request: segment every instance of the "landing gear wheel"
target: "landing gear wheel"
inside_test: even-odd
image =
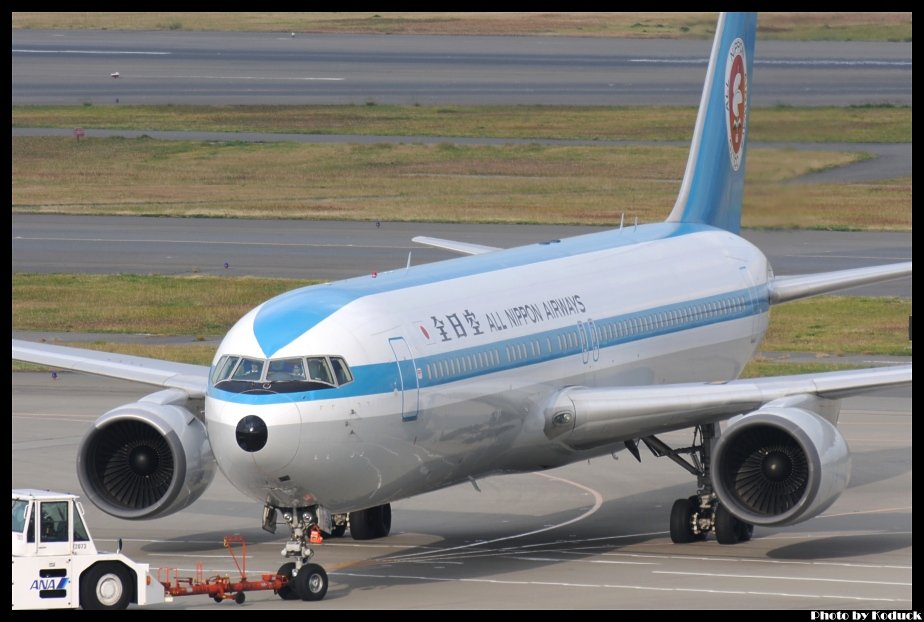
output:
[[[717,541],[721,544],[736,544],[741,541],[746,541],[750,538],[753,531],[753,526],[743,522],[735,517],[723,506],[720,504],[716,511],[714,529]]]
[[[349,518],[350,528],[353,539],[358,540],[368,540],[387,536],[389,534],[391,525],[391,508],[389,503],[384,505],[350,513]]]
[[[738,534],[739,542],[746,542],[750,540],[753,534],[754,525],[740,521],[738,523]]]
[[[321,531],[323,539],[334,538],[339,538],[343,537],[346,531],[347,526],[344,522],[344,524],[333,524],[330,532]]]
[[[288,578],[288,582],[278,590],[277,595],[284,600],[296,600],[300,597],[295,588],[295,577],[292,575],[295,569],[295,565],[292,561],[284,564],[278,569],[277,574]]]
[[[235,595],[234,599],[236,603],[240,605],[244,603],[246,598],[245,594],[242,590]]]
[[[130,572],[120,563],[101,563],[90,568],[80,578],[80,605],[85,610],[116,610],[127,609],[131,596],[131,583]]]
[[[701,501],[701,497],[698,495],[694,495],[687,498],[692,507],[694,513],[699,513],[702,515]],[[698,532],[694,532],[694,539],[698,541],[705,541],[707,538],[707,532],[702,530]]]
[[[317,601],[323,599],[326,594],[328,587],[328,578],[326,573],[322,567],[316,564],[305,564],[298,572],[294,579],[295,588],[302,600],[307,601]]]
[[[670,527],[671,540],[675,543],[689,543],[697,540],[697,535],[693,530],[693,516],[696,510],[696,505],[689,499],[679,499],[674,502],[671,510]]]
[[[335,538],[339,538],[344,536],[347,527],[346,522],[342,524],[337,524],[332,526],[331,537]]]

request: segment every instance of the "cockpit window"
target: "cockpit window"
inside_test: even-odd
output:
[[[334,384],[331,376],[331,372],[328,366],[326,358],[318,357],[309,357],[307,360],[310,379],[332,385]]]
[[[224,356],[214,368],[211,379],[213,384],[228,378],[240,359],[240,357],[234,356]]]
[[[256,381],[261,379],[263,371],[264,361],[255,359],[246,358],[242,358],[230,378],[237,380],[245,380]]]
[[[339,357],[330,357],[331,365],[333,369],[335,378],[338,385],[342,385],[352,381],[352,376],[347,365],[343,359]]]
[[[290,393],[332,388],[352,382],[353,377],[343,357],[327,356],[294,357],[279,359],[265,360],[231,355],[227,355],[220,358],[213,371],[211,378],[213,386],[222,390],[238,393],[268,394],[273,393]]]
[[[300,359],[291,359],[273,360],[269,361],[267,377],[267,381],[286,381],[301,380],[303,381],[307,379],[304,369],[304,360]]]

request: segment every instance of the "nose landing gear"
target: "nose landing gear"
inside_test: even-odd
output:
[[[292,600],[317,601],[323,599],[328,590],[328,575],[321,566],[310,561],[314,554],[312,546],[323,542],[318,521],[317,506],[307,508],[283,509],[282,515],[290,530],[290,537],[281,552],[284,557],[295,559],[282,565],[277,574],[287,578],[285,585],[276,592],[284,600]]]

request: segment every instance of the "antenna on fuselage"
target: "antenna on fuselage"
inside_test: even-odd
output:
[[[406,271],[407,270],[411,267],[411,259],[412,251],[409,251],[406,267]]]

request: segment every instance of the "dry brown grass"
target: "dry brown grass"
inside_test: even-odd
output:
[[[487,146],[398,144],[213,143],[140,139],[17,138],[13,138],[13,210],[19,212],[272,218],[617,224],[621,215],[644,222],[662,221],[673,204],[685,166],[687,148],[520,145]],[[745,226],[820,226],[824,227],[911,229],[911,180],[879,185],[784,186],[784,182],[799,175],[859,160],[864,154],[754,149],[749,155],[745,215]]]
[[[386,105],[362,106],[165,106],[15,106],[12,115],[14,127],[117,128],[143,131],[166,130],[368,135],[525,138],[549,139],[690,141],[697,109],[690,107],[481,106],[408,106]],[[778,107],[753,109],[750,120],[749,139],[757,141],[832,142],[910,142],[912,135],[912,111],[910,107],[862,106],[806,108]]]
[[[283,12],[178,12],[150,13],[128,12],[13,12],[12,28],[155,30],[258,31],[291,33],[320,32],[353,33],[466,35],[556,35],[649,38],[707,38],[712,36],[717,21],[715,13],[581,12],[310,12],[303,13]],[[808,39],[911,40],[912,13],[800,13],[794,13],[762,13],[758,19],[759,38]]]
[[[47,330],[88,333],[134,333],[158,335],[185,335],[203,337],[221,336],[241,317],[258,304],[273,296],[312,282],[288,279],[196,277],[125,275],[47,274],[20,274],[12,277],[12,324],[14,330]]]

